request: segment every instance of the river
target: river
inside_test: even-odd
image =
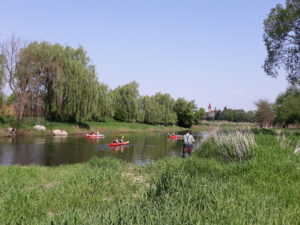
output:
[[[129,140],[130,144],[126,146],[109,147],[107,144],[112,142],[116,135],[108,134],[104,138],[96,139],[87,139],[82,135],[62,137],[47,136],[39,137],[20,137],[0,138],[0,165],[11,165],[15,164],[22,165],[28,165],[33,164],[47,166],[57,166],[63,164],[73,164],[87,161],[93,157],[97,157],[101,158],[106,157],[111,157],[121,159],[135,164],[142,165],[167,157],[180,157],[182,149],[182,140],[172,140],[169,138],[167,133],[153,132],[149,132],[147,133],[122,133],[121,135],[125,137],[125,140]],[[194,132],[193,134],[196,141],[196,147],[200,143],[203,136],[207,135],[207,132]]]

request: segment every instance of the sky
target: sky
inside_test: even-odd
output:
[[[76,1],[66,0],[2,0],[0,6],[0,41],[6,40],[13,34],[26,41],[46,41],[74,47],[82,46],[87,52],[93,63],[96,67],[99,80],[112,88],[134,81],[139,83],[139,90],[141,95],[152,95],[158,92],[171,94],[173,98],[183,97],[188,100],[195,100],[197,106],[207,109],[209,103],[218,109],[223,109],[225,105],[229,108],[251,110],[255,109],[255,102],[259,99],[275,100],[277,96],[285,90],[287,86],[284,73],[276,79],[270,77],[265,74],[262,68],[266,55],[266,51],[263,40],[263,22],[272,8],[279,4],[284,4],[285,0],[217,0],[213,1],[201,0],[111,0],[107,1],[95,0]]]

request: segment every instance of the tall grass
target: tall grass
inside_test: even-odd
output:
[[[87,163],[72,165],[65,165],[53,168],[31,166],[27,167],[9,166],[0,166],[0,224],[150,224],[222,224],[300,224],[299,208],[300,196],[300,157],[295,157],[291,148],[282,147],[278,142],[275,135],[258,134],[254,136],[256,145],[254,156],[241,163],[237,162],[225,163],[219,160],[220,152],[199,150],[189,158],[169,158],[144,166],[137,166],[110,159],[94,159]],[[217,140],[210,139],[201,147],[208,150],[208,144]],[[215,146],[210,145],[211,150],[216,150]],[[243,135],[252,135],[248,133]]]
[[[199,151],[212,151],[207,154],[214,154],[217,152],[222,156],[224,160],[229,161],[234,161],[238,160],[241,161],[246,159],[253,155],[253,152],[256,146],[256,143],[253,132],[252,133],[251,129],[239,128],[240,129],[225,130],[227,131],[220,130],[211,135],[210,139],[205,141],[209,143],[202,144]]]

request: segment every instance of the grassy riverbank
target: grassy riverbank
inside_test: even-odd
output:
[[[169,158],[142,167],[111,159],[94,159],[86,163],[73,165],[65,165],[53,168],[33,166],[26,167],[14,166],[0,166],[0,224],[171,224],[300,224],[299,206],[300,198],[300,156],[295,156],[293,152],[299,139],[299,133],[289,133],[276,135],[272,132],[257,132],[255,138],[257,145],[252,156],[245,161],[227,162],[222,159],[214,146],[205,146],[200,150],[196,151],[192,157],[184,159],[178,158]]]
[[[146,124],[111,121],[105,122],[87,122],[79,124],[62,122],[38,121],[27,121],[20,124],[18,129],[20,135],[52,135],[52,130],[58,129],[67,131],[70,134],[84,134],[91,131],[99,131],[102,133],[111,133],[134,132],[167,132],[183,130],[185,129],[177,126],[150,125]],[[0,130],[0,136],[4,136],[10,134],[7,128],[10,127],[16,127],[15,123],[9,124],[1,125]],[[37,124],[42,125],[46,127],[46,131],[37,131],[33,129],[33,126]]]
[[[79,124],[75,123],[59,122],[54,122],[36,119],[29,119],[19,124],[18,130],[20,135],[52,135],[52,130],[58,129],[67,131],[70,134],[84,134],[91,131],[100,131],[100,133],[111,133],[134,132],[174,132],[187,129],[178,126],[174,126],[152,125],[139,123],[119,122],[115,121],[99,122],[86,122]],[[216,130],[220,128],[224,129],[229,128],[233,128],[241,126],[255,126],[255,124],[236,123],[224,122],[204,121],[199,125],[193,126],[192,130],[205,131]],[[17,125],[13,122],[5,124],[0,124],[0,137],[10,135],[10,133],[8,130],[9,127],[17,127]],[[38,131],[33,129],[33,125],[34,126],[38,124],[46,127],[46,131]]]

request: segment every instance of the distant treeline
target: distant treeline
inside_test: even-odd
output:
[[[65,121],[80,122],[93,120],[94,121],[103,121],[114,119],[118,121],[137,122],[151,124],[173,125],[178,124],[179,126],[188,127],[198,123],[205,118],[205,109],[197,109],[195,101],[188,101],[183,98],[174,99],[168,94],[157,93],[153,96],[140,96],[138,88],[138,83],[134,82],[129,83],[112,90],[106,85],[98,81],[95,67],[92,63],[85,50],[81,47],[75,49],[69,46],[63,46],[59,44],[53,44],[46,42],[32,42],[26,45],[19,39],[13,37],[5,42],[1,43],[0,67],[1,81],[1,88],[5,84],[5,80],[13,93],[5,99],[7,102],[15,105],[17,121],[21,121],[24,116],[35,116],[44,117],[48,120],[53,121]]]
[[[213,118],[215,120],[224,120],[234,122],[255,122],[257,121],[256,112],[254,111],[246,111],[242,109],[230,109],[226,107],[222,110],[217,110]]]

